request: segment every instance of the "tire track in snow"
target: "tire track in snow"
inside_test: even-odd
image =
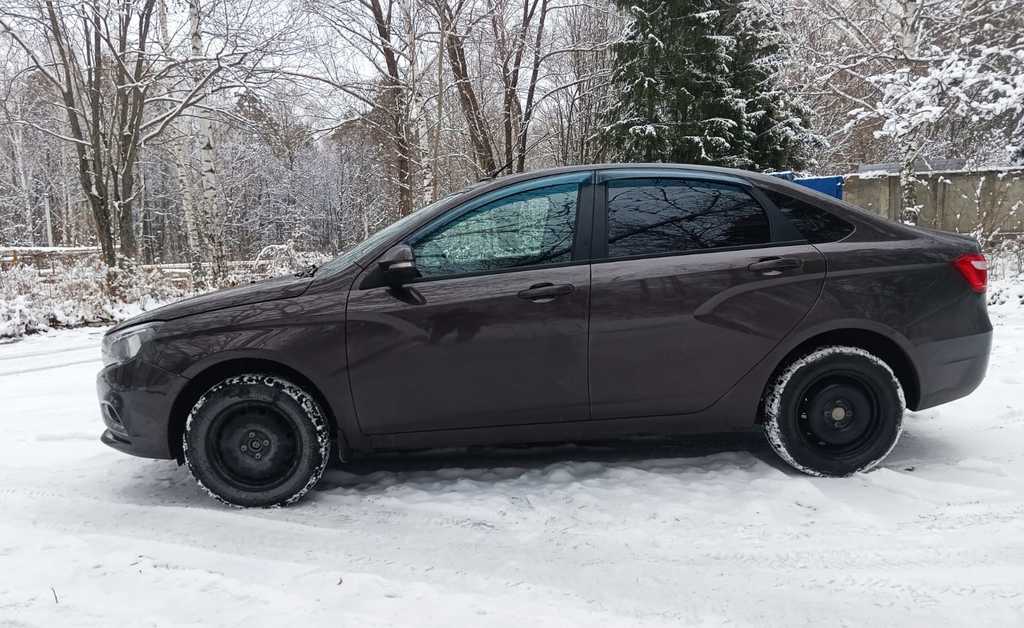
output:
[[[0,372],[0,377],[36,372],[55,369],[84,364],[92,363],[102,361],[98,358],[90,358],[90,359],[67,362],[54,365],[49,365],[34,367],[23,369],[18,369]]]
[[[48,356],[84,351],[88,350],[93,351],[98,351],[100,345],[95,343],[87,345],[69,347],[57,350],[37,351],[22,353],[17,353],[10,355],[0,355],[0,361],[5,361]]]

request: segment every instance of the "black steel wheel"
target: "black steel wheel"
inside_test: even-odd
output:
[[[885,362],[864,349],[853,347],[831,346],[817,349],[787,365],[777,376],[769,387],[764,402],[764,429],[772,448],[791,466],[811,475],[842,476],[870,469],[881,461],[895,446],[901,431],[905,401],[899,380]]]
[[[183,437],[183,451],[188,468],[199,484],[219,500],[234,506],[282,506],[295,502],[313,487],[322,475],[330,456],[331,439],[324,413],[311,395],[300,387],[275,376],[259,374],[247,374],[229,378],[211,388],[197,401],[189,415]]]

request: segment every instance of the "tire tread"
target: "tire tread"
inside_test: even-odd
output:
[[[902,415],[906,407],[906,400],[900,381],[888,364],[876,355],[860,347],[841,345],[828,345],[816,348],[790,362],[774,377],[762,403],[764,416],[762,421],[763,429],[770,446],[782,460],[795,469],[809,475],[819,477],[835,476],[838,474],[826,473],[798,462],[783,438],[781,420],[781,408],[782,398],[789,383],[800,370],[832,356],[855,356],[866,359],[883,369],[889,376],[899,399],[899,416],[896,435],[892,442],[882,455],[840,476],[849,476],[859,472],[869,471],[887,457],[898,441],[903,429]]]
[[[262,507],[269,508],[288,506],[298,501],[310,491],[320,480],[330,459],[332,440],[328,423],[322,410],[314,398],[301,387],[287,380],[274,375],[258,373],[246,373],[226,378],[203,393],[191,409],[185,423],[185,428],[182,435],[182,452],[186,467],[199,486],[216,500],[228,506],[240,508],[245,506],[234,503],[212,490],[200,479],[200,475],[190,453],[188,437],[195,420],[209,401],[231,387],[261,385],[276,389],[275,398],[283,393],[292,399],[302,408],[314,429],[319,447],[319,462],[302,488],[290,495]]]

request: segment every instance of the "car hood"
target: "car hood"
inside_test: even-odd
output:
[[[117,325],[114,330],[154,321],[168,321],[192,315],[238,306],[294,297],[302,294],[314,280],[309,277],[284,276],[272,278],[233,288],[225,289],[181,300],[140,314]]]

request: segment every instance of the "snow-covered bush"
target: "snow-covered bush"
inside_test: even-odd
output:
[[[32,308],[29,299],[22,294],[10,299],[4,298],[0,299],[0,338],[19,336],[39,326],[39,320]]]
[[[988,305],[990,310],[1001,311],[1024,307],[1024,282],[1019,278],[1012,280],[998,280],[990,283],[988,293]]]
[[[290,274],[312,265],[318,266],[329,260],[330,256],[322,253],[312,252],[301,252],[296,250],[291,240],[283,244],[269,245],[261,250],[254,261],[241,264],[232,268],[224,279],[224,287],[242,285],[254,280]]]
[[[989,263],[989,276],[988,303],[990,311],[999,312],[1024,308],[1024,238],[1006,238],[996,245],[990,246],[986,253]]]
[[[142,311],[194,294],[192,284],[184,273],[173,274],[177,265],[162,266],[158,265],[141,266],[124,259],[119,267],[109,268],[93,257],[54,262],[52,266],[44,268],[18,264],[6,270],[0,270],[0,337],[15,337],[56,327],[70,327],[93,324],[108,324],[128,318]],[[255,280],[294,273],[308,266],[323,264],[329,257],[322,253],[299,252],[290,243],[266,247],[255,261],[230,262],[228,274],[219,287],[244,285]]]
[[[292,240],[290,240],[284,244],[267,246],[263,248],[253,263],[252,272],[256,274],[263,274],[272,276],[291,273],[310,265],[319,265],[327,261],[331,257],[325,254],[316,252],[305,252],[297,251]]]
[[[989,277],[996,280],[1020,278],[1024,273],[1024,238],[1016,237],[1012,238],[1006,238],[997,243],[992,244],[986,248],[986,255],[989,261]]]
[[[57,264],[48,270],[21,265],[0,272],[0,337],[16,337],[50,328],[113,323],[165,302],[185,296],[184,290],[175,287],[160,270],[145,270],[131,264],[112,270],[95,260],[78,260]]]

